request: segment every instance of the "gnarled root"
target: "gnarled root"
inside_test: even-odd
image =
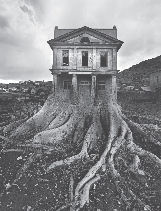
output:
[[[140,210],[146,208],[146,210],[152,210],[151,205],[146,205],[146,201],[132,189],[129,180],[125,179],[128,174],[129,178],[133,176],[141,178],[146,177],[147,173],[142,165],[142,159],[145,157],[150,160],[160,169],[161,167],[161,159],[156,155],[139,145],[145,139],[152,143],[160,149],[161,143],[151,136],[148,137],[146,131],[137,124],[128,119],[122,114],[120,109],[114,100],[110,99],[109,102],[97,106],[91,105],[76,105],[64,106],[59,110],[59,103],[52,106],[48,102],[38,114],[29,122],[32,124],[27,126],[28,122],[24,126],[31,132],[31,125],[35,127],[35,131],[40,126],[41,132],[37,133],[24,147],[32,147],[41,151],[36,151],[29,157],[27,161],[18,172],[14,181],[15,184],[23,175],[31,165],[32,163],[37,161],[45,153],[54,153],[54,151],[62,149],[66,150],[65,155],[61,156],[59,160],[55,157],[50,164],[47,164],[47,173],[65,165],[69,166],[83,160],[85,166],[94,153],[98,159],[93,159],[90,164],[90,168],[85,169],[85,174],[75,180],[72,190],[72,196],[71,201],[64,206],[58,209],[63,210],[70,206],[72,207],[73,211],[79,210],[90,203],[90,193],[92,185],[100,180],[101,181],[102,176],[110,175],[113,181],[113,185],[117,193],[120,197],[119,200],[124,206],[126,210],[133,210],[135,202]],[[44,115],[48,116],[52,109],[55,109],[47,123],[43,123],[42,119]],[[119,159],[118,154],[123,161],[126,171],[119,168],[119,164],[117,162]],[[138,133],[143,140],[136,139]],[[73,175],[77,177],[79,170]],[[73,170],[69,168],[66,173]],[[40,124],[37,121],[41,119]],[[55,175],[58,173],[55,170]],[[133,130],[135,135],[133,136]]]

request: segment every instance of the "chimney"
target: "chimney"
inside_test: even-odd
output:
[[[54,33],[54,38],[58,37],[57,36],[58,26],[55,26]]]

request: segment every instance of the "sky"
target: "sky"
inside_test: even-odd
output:
[[[161,55],[161,0],[0,0],[0,83],[4,83],[31,80],[41,80],[50,81],[52,80],[52,76],[49,70],[52,66],[52,51],[47,43],[47,41],[54,38],[54,30],[55,26],[68,29],[76,29],[85,26],[92,28],[112,28],[115,24],[117,28],[118,39],[123,41],[124,43],[118,53],[118,69],[123,70],[144,60],[152,58]]]

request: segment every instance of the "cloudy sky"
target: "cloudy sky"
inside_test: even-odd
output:
[[[6,82],[25,80],[46,80],[44,81],[53,80],[49,70],[52,65],[52,52],[46,41],[53,38],[54,28],[56,25],[60,28],[79,28],[85,26],[93,28],[111,28],[116,24],[118,31],[118,39],[122,40],[124,43],[118,54],[118,69],[122,70],[127,68],[144,60],[161,55],[161,0],[0,0],[0,82]]]

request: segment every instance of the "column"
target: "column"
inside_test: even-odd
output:
[[[73,74],[72,79],[72,95],[73,103],[76,103],[78,99],[78,95],[77,82],[77,75],[75,74]]]
[[[116,80],[116,76],[114,75],[112,75],[112,96],[117,99],[117,88],[116,85],[117,87]]]
[[[111,70],[113,69],[113,53],[112,49],[109,49],[108,52],[108,69]]]
[[[96,94],[96,75],[92,75],[92,81],[91,94],[91,99],[93,103],[95,102]]]
[[[93,70],[97,69],[96,68],[96,57],[97,51],[96,53],[96,48],[93,48]]]
[[[117,70],[117,49],[113,49],[113,70]]]
[[[76,69],[77,69],[77,48],[74,48],[74,63],[73,68]]]
[[[56,96],[58,91],[58,79],[57,74],[53,74],[53,90],[54,96]]]
[[[53,48],[53,63],[52,68],[55,69],[57,65],[57,48]]]

